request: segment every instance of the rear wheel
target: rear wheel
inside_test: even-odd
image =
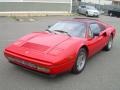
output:
[[[111,35],[107,44],[104,49],[104,50],[108,51],[111,50],[113,43],[113,39],[112,35]]]
[[[79,52],[75,63],[72,69],[72,72],[76,74],[77,74],[83,71],[86,65],[87,53],[86,49],[85,48],[81,48]]]
[[[111,13],[109,13],[109,16],[113,16],[113,14]]]

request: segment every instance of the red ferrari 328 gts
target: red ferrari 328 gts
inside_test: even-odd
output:
[[[70,71],[76,74],[82,72],[86,64],[87,59],[95,54],[101,50],[105,49],[103,50],[109,51],[112,47],[113,41],[115,34],[115,29],[114,27],[95,19],[83,18],[73,18],[75,19],[59,21],[55,24],[45,31],[41,32],[34,32],[23,37],[19,39],[15,42],[7,47],[4,51],[4,54],[9,61],[10,62],[17,65],[33,70],[44,73],[48,74],[53,75],[59,74],[68,71]]]

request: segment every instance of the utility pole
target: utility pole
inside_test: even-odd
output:
[[[72,6],[73,8],[73,0],[71,0],[70,3],[70,13],[72,13],[72,8],[73,10]]]
[[[101,9],[100,4],[101,6],[100,1],[101,0],[97,1],[99,2],[99,11]]]

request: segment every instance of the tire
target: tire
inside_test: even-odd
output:
[[[79,11],[79,9],[78,9],[75,11],[79,14],[80,14]]]
[[[81,73],[84,69],[86,65],[87,56],[87,52],[85,48],[81,48],[79,51],[77,58],[74,65],[72,69],[72,73],[77,74]],[[80,66],[80,64],[81,64],[81,65]]]
[[[113,14],[111,13],[109,13],[109,16],[113,16]]]
[[[85,15],[87,18],[89,16],[87,11]]]
[[[99,15],[95,16],[98,18],[99,18]]]
[[[112,35],[111,35],[107,44],[104,49],[106,51],[110,51],[112,49],[113,43],[113,39]]]

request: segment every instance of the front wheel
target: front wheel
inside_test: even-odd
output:
[[[95,16],[98,18],[99,18],[99,15]]]
[[[72,73],[77,74],[83,71],[86,65],[87,53],[86,49],[85,48],[81,48],[79,52],[75,63],[72,69]]]

